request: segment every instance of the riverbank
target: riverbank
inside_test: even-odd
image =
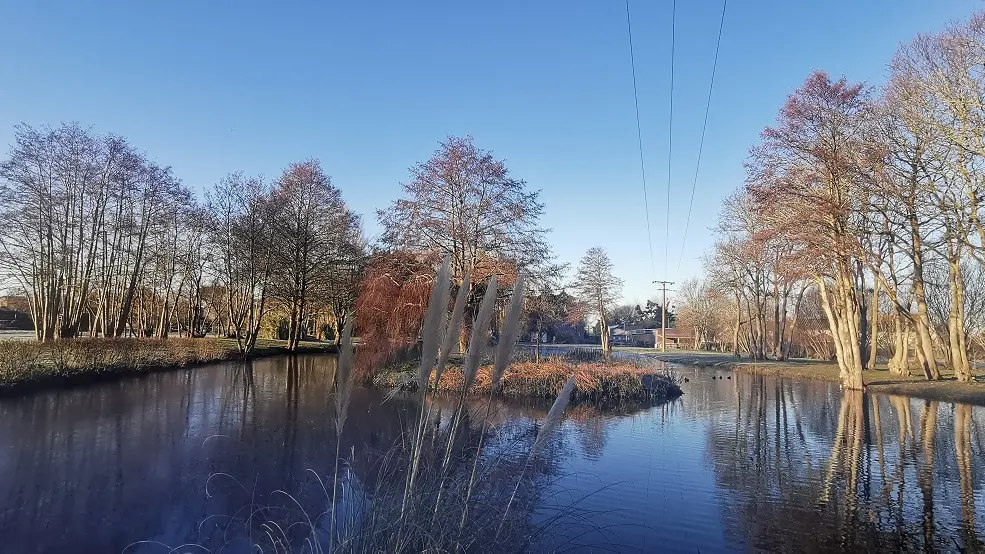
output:
[[[122,376],[175,369],[242,358],[236,340],[224,338],[171,338],[167,339],[119,338],[114,339],[84,338],[42,344],[32,341],[0,341],[0,395],[20,393],[42,388],[83,384]],[[332,343],[303,341],[295,352],[288,351],[286,341],[274,340],[259,340],[249,358],[305,353],[335,353],[337,348]]]
[[[550,359],[540,362],[514,362],[505,372],[498,393],[505,397],[528,397],[553,398],[557,396],[572,373],[576,376],[575,388],[572,394],[574,400],[617,400],[674,399],[684,394],[675,376],[657,371],[653,368],[625,362],[573,362],[565,360]],[[388,368],[374,378],[374,385],[388,389],[414,387],[419,363],[409,362]],[[463,384],[462,366],[450,365],[437,383],[437,391],[452,394],[460,394]],[[471,395],[488,395],[491,388],[491,365],[479,367],[475,383],[470,390]]]
[[[944,379],[939,381],[927,381],[921,375],[899,376],[891,374],[886,367],[878,367],[874,370],[865,370],[863,374],[867,392],[902,395],[932,400],[962,403],[985,406],[985,375],[981,370],[976,372],[977,382],[966,383],[958,382],[950,372],[943,370]],[[656,353],[651,352],[643,355],[670,363],[703,367],[719,367],[756,374],[787,378],[839,382],[839,371],[836,363],[813,360],[767,361],[751,361],[747,359],[736,359],[729,354],[682,351],[678,352]]]

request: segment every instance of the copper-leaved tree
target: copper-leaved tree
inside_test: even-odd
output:
[[[747,187],[766,232],[781,236],[793,246],[788,259],[816,281],[834,342],[843,386],[853,389],[862,389],[864,310],[863,268],[860,240],[868,201],[866,184],[881,156],[874,134],[873,110],[868,94],[861,84],[850,84],[843,78],[833,82],[826,73],[817,71],[791,95],[779,113],[776,125],[763,130],[761,144],[752,149],[747,168],[748,176]]]

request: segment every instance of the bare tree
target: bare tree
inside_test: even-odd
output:
[[[411,180],[403,185],[404,196],[376,214],[384,231],[381,242],[392,250],[451,259],[453,283],[458,287],[466,274],[470,275],[470,287],[468,313],[473,315],[484,292],[484,284],[490,275],[498,275],[500,284],[509,284],[521,270],[527,274],[529,283],[543,282],[559,273],[562,268],[554,264],[546,236],[548,231],[539,225],[545,207],[539,200],[539,191],[529,190],[525,182],[512,176],[503,160],[496,160],[490,152],[476,147],[471,137],[447,137],[430,159],[411,168]],[[467,323],[460,338],[460,348],[464,347],[469,331]]]
[[[613,265],[606,251],[601,247],[593,247],[586,252],[580,262],[572,285],[576,295],[589,308],[590,312],[598,316],[603,351],[607,352],[611,351],[607,322],[606,311],[617,301],[621,294],[623,282],[613,274]]]
[[[84,329],[109,336],[123,335],[131,321],[131,312],[144,281],[151,248],[149,241],[169,220],[169,215],[188,203],[189,195],[169,169],[153,164],[118,137],[94,135],[74,122],[55,129],[18,126],[9,159],[0,166],[0,217],[9,224],[9,231],[0,235],[0,268],[13,275],[30,298],[38,340],[78,336]]]
[[[700,350],[721,344],[728,331],[729,323],[726,318],[729,314],[728,300],[712,287],[708,282],[695,279],[688,279],[679,286],[676,296],[678,329],[690,329],[694,335],[694,348]]]
[[[768,231],[782,236],[796,246],[796,256],[801,270],[815,278],[835,343],[843,387],[860,390],[863,385],[863,329],[866,321],[860,289],[863,284],[859,222],[868,199],[860,191],[859,183],[869,178],[880,151],[876,147],[872,104],[862,86],[848,84],[845,78],[834,82],[824,72],[815,72],[788,100],[779,115],[777,125],[764,130],[762,144],[753,149],[748,165],[748,188],[755,200],[754,204]]]
[[[214,246],[216,253],[214,260],[217,279],[226,293],[224,302],[230,327],[242,353],[250,353],[255,346],[264,316],[270,311],[269,295],[275,263],[274,248],[274,206],[267,187],[260,178],[246,178],[240,174],[231,174],[218,183],[208,195],[208,210],[212,221]]]
[[[294,351],[305,333],[315,299],[326,300],[333,288],[331,267],[351,262],[353,257],[351,243],[358,239],[358,217],[349,210],[342,199],[340,191],[334,185],[315,159],[290,165],[275,184],[271,196],[276,212],[273,226],[275,266],[274,293],[287,310],[289,317],[288,348]]]

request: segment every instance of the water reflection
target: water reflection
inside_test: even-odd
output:
[[[0,498],[5,508],[0,514],[0,532],[6,552],[102,551],[167,552],[158,545],[198,544],[228,552],[247,551],[263,517],[287,525],[307,516],[316,519],[327,511],[324,480],[333,472],[335,433],[331,416],[335,359],[327,356],[301,356],[154,374],[145,377],[0,401]],[[343,430],[339,448],[346,460],[347,492],[385,493],[382,481],[393,478],[404,466],[391,458],[405,447],[403,432],[418,414],[415,402],[402,396],[383,403],[380,391],[357,389],[351,401],[349,424]],[[512,490],[520,455],[527,451],[551,403],[529,401],[510,403],[496,402],[491,413],[493,428],[486,450],[496,462],[483,467],[484,503]],[[515,525],[527,525],[527,515],[568,446],[565,437],[558,437],[531,468],[532,485],[520,489],[511,511],[517,514]],[[462,452],[474,447],[486,408],[484,401],[469,402],[469,417],[457,439]],[[603,418],[590,406],[575,407],[572,415],[591,425],[646,406],[621,404],[608,407]],[[450,397],[434,404],[432,426],[446,432],[456,404]],[[425,466],[436,469],[445,443],[435,440],[425,452]],[[451,479],[472,468],[465,458],[455,458]],[[524,540],[535,533],[533,527],[517,531]],[[603,449],[596,436],[586,448]],[[261,507],[285,513],[254,513]],[[303,508],[289,513],[295,502]]]
[[[975,515],[975,494],[981,494],[981,465],[982,447],[972,442],[974,416],[981,420],[981,409],[894,396],[869,395],[849,390],[834,398],[831,391],[811,391],[811,386],[754,376],[736,376],[734,424],[709,426],[708,443],[729,541],[747,548],[780,552],[803,551],[979,551],[981,522]],[[914,431],[914,413],[919,420]]]
[[[983,408],[889,396],[842,392],[827,384],[743,375],[684,369],[690,379],[680,400],[659,406],[623,402],[605,406],[576,405],[530,470],[531,481],[519,490],[511,526],[517,539],[510,550],[604,548],[615,551],[972,551],[983,551]],[[226,552],[247,551],[258,530],[250,507],[265,506],[264,519],[290,521],[294,499],[314,519],[328,510],[324,481],[334,467],[335,433],[331,420],[334,361],[331,357],[303,356],[156,374],[137,379],[0,400],[0,532],[6,552],[109,551],[166,552],[151,540],[173,546],[190,542]],[[339,447],[347,459],[347,505],[376,494],[385,499],[387,479],[400,478],[401,465],[390,458],[404,445],[404,431],[418,412],[413,400],[399,397],[384,403],[379,391],[356,389]],[[482,498],[491,504],[512,492],[521,459],[549,408],[549,401],[495,401],[485,455]],[[470,401],[456,451],[467,452],[476,444],[487,407],[483,400]],[[450,397],[434,403],[430,424],[438,434],[447,433],[457,402]],[[425,475],[434,475],[445,446],[440,438],[425,449]],[[465,454],[451,465],[452,480],[467,478],[469,459]],[[466,546],[478,552],[490,543],[479,540]],[[485,520],[498,521],[488,508]]]

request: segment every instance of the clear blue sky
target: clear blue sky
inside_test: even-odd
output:
[[[985,8],[980,0],[836,0],[830,1],[730,0],[687,252],[677,268],[721,6],[720,0],[678,0],[674,130],[669,242],[665,241],[671,0],[631,0],[640,103],[654,245],[654,273],[647,250],[624,4],[622,0],[459,2],[255,2],[208,0],[196,2],[72,2],[0,0],[0,146],[9,145],[15,123],[50,124],[73,120],[124,136],[161,163],[171,165],[190,188],[202,190],[233,170],[274,177],[291,161],[317,156],[350,205],[364,216],[367,233],[377,233],[374,211],[396,198],[412,164],[428,157],[444,136],[471,134],[479,145],[506,159],[513,173],[542,192],[558,258],[573,265],[590,245],[606,246],[625,285],[625,299],[636,302],[653,296],[652,280],[666,275],[674,282],[699,273],[721,199],[743,181],[742,160],[763,126],[770,123],[787,95],[815,68],[878,85],[887,77],[886,65],[899,43]],[[665,244],[669,244],[669,268],[664,265]]]

